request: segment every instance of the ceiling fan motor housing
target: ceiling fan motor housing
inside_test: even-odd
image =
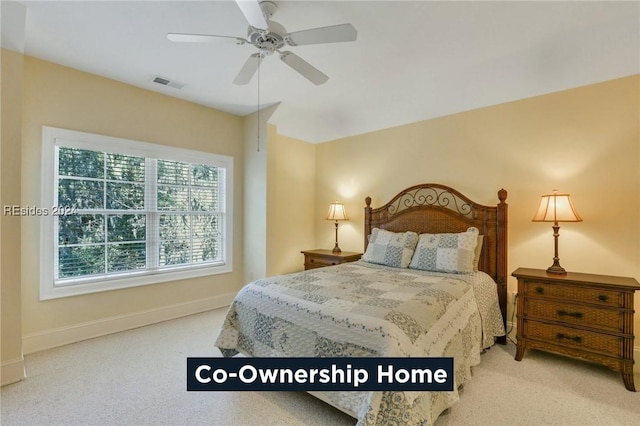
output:
[[[285,34],[287,34],[286,29],[279,23],[272,21],[268,21],[269,28],[267,32],[250,26],[249,25],[247,38],[250,43],[266,54],[271,54],[275,51],[285,46]]]

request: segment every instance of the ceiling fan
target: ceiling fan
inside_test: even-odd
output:
[[[236,85],[245,85],[249,83],[265,57],[276,52],[280,55],[281,60],[314,84],[320,85],[326,82],[329,77],[291,51],[281,50],[286,46],[295,46],[328,43],[355,41],[357,37],[357,31],[350,23],[287,33],[286,29],[280,24],[270,19],[278,8],[274,1],[244,0],[235,0],[249,24],[247,38],[219,35],[172,33],[167,34],[168,39],[175,42],[211,42],[219,38],[235,38],[237,45],[250,44],[256,47],[259,51],[250,56],[233,81]]]

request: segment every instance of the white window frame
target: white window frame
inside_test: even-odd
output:
[[[179,280],[232,272],[233,258],[233,158],[228,156],[173,147],[58,128],[42,126],[42,149],[41,212],[47,212],[41,215],[40,274],[40,300],[52,299]],[[125,273],[120,276],[89,278],[82,278],[71,284],[55,285],[55,260],[57,256],[55,252],[57,233],[55,228],[56,217],[52,214],[57,193],[57,181],[56,146],[61,146],[175,161],[207,165],[225,168],[224,215],[222,253],[223,262],[214,264],[205,264],[181,265],[156,271],[146,271]]]

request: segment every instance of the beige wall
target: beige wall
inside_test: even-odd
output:
[[[270,276],[303,270],[304,258],[300,251],[315,248],[315,168],[315,155],[316,145],[277,134],[277,129],[273,126],[269,126],[268,174],[267,189],[267,251],[267,275]]]
[[[182,314],[226,304],[243,283],[242,231],[243,203],[243,119],[239,117],[27,56],[25,60],[23,114],[22,175],[15,183],[22,186],[22,204],[38,206],[40,202],[40,186],[41,128],[45,125],[227,155],[234,158],[234,258],[234,269],[232,273],[45,301],[39,301],[40,231],[38,218],[22,218],[22,324],[25,352],[59,344],[61,340],[81,337],[90,332],[113,331],[104,325],[108,319],[125,328],[138,322],[151,322]]]
[[[315,247],[314,209],[315,201],[315,153],[316,145],[278,134],[277,127],[266,123],[279,105],[275,105],[264,109],[247,117],[245,123],[245,208],[244,229],[245,235],[244,252],[245,283],[261,278],[303,270],[304,261],[300,251]],[[258,143],[258,128],[260,133],[260,138]]]
[[[570,271],[627,276],[640,280],[640,151],[639,108],[640,75],[602,83],[448,116],[320,144],[317,149],[316,180],[316,224],[317,246],[331,247],[333,231],[322,219],[321,208],[337,197],[345,203],[352,220],[340,226],[340,244],[343,250],[363,250],[363,215],[364,197],[371,195],[374,207],[387,201],[403,188],[422,182],[438,182],[452,186],[481,204],[497,204],[497,191],[503,187],[509,192],[509,273],[519,267],[545,268],[551,265],[554,252],[551,224],[531,222],[541,195],[555,189],[570,193],[583,222],[561,224],[559,250],[561,264]],[[640,315],[635,315],[636,336],[640,331]],[[508,281],[509,291],[515,291],[515,278]],[[640,306],[640,294],[636,293],[636,306]]]
[[[0,289],[1,317],[0,368],[2,385],[21,380],[24,376],[24,366],[22,350],[21,309],[21,271],[20,267],[21,251],[21,230],[19,217],[5,216],[3,211],[0,215]],[[21,169],[21,140],[23,69],[23,55],[2,48],[0,52],[1,72],[1,133],[0,168],[1,172],[0,183],[0,206],[21,205],[20,181]]]
[[[256,113],[246,116],[245,122],[244,153],[245,170],[244,181],[244,205],[245,209],[244,222],[244,243],[243,282],[246,283],[266,276],[266,223],[267,197],[266,193],[267,171],[267,145],[268,139],[266,135],[267,126],[265,114]]]

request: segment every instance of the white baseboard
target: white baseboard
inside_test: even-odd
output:
[[[634,346],[634,374],[640,373],[640,346]],[[512,330],[509,335],[513,341],[517,341],[516,340],[517,323],[512,323],[509,321],[507,321],[506,326],[508,330]],[[640,338],[636,333],[636,341],[640,340]]]
[[[25,373],[24,358],[20,357],[15,359],[4,362],[0,365],[0,386],[4,386],[13,383],[18,382],[22,380],[26,377]]]
[[[144,326],[189,315],[198,313],[230,305],[236,293],[227,293],[221,295],[173,305],[111,317],[34,333],[23,336],[23,353],[28,354],[114,333]]]

